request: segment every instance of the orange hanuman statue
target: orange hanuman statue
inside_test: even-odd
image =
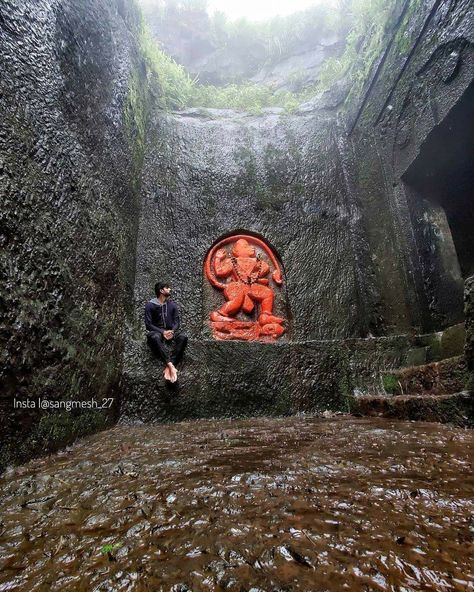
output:
[[[205,274],[212,285],[223,291],[226,301],[218,311],[211,312],[210,319],[214,335],[218,339],[268,340],[280,337],[285,331],[282,326],[284,319],[273,314],[274,290],[270,287],[268,277],[271,268],[257,253],[254,245],[260,247],[268,256],[275,269],[271,276],[277,287],[283,284],[280,267],[274,255],[266,244],[258,238],[245,235],[234,235],[224,239],[214,246],[209,252],[204,265]],[[244,321],[234,318],[240,312],[248,314],[252,313],[257,303],[260,309],[257,322]],[[233,243],[229,254],[223,245]]]

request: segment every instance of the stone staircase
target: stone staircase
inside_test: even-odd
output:
[[[375,416],[408,420],[417,420],[450,423],[463,427],[474,427],[474,391],[466,390],[468,375],[464,356],[456,356],[450,358],[382,373],[381,378],[385,393],[381,395],[365,395],[356,397],[350,410],[353,414],[359,416]]]

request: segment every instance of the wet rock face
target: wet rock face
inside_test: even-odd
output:
[[[319,82],[323,62],[328,59],[338,57],[343,53],[345,42],[341,35],[335,34],[312,44],[308,43],[303,45],[297,54],[288,56],[274,64],[261,67],[252,77],[250,81],[267,85],[275,89],[283,89],[297,92],[309,85]]]
[[[1,2],[0,188],[2,224],[2,389],[1,410],[6,426],[0,465],[65,442],[77,435],[108,423],[109,417],[99,412],[41,414],[37,409],[13,409],[13,400],[102,398],[115,391],[120,379],[125,323],[130,325],[123,377],[123,410],[143,419],[175,419],[215,414],[284,413],[329,408],[341,410],[358,387],[376,386],[377,372],[402,364],[410,339],[374,340],[370,337],[440,329],[462,320],[462,274],[471,268],[472,242],[465,221],[449,241],[449,206],[443,216],[423,180],[427,173],[422,154],[430,154],[434,130],[462,103],[461,116],[470,114],[466,93],[472,83],[473,43],[467,1],[425,3],[422,10],[402,15],[400,26],[359,102],[344,84],[291,115],[270,109],[262,118],[210,110],[165,114],[154,109],[145,127],[146,82],[135,43],[139,19],[127,0],[24,0]],[[203,299],[218,299],[202,276],[202,263],[209,247],[222,236],[236,231],[253,233],[271,243],[283,263],[289,328],[279,347],[216,343],[211,340]],[[144,346],[143,309],[157,280],[170,281],[181,310],[183,328],[190,337],[180,398],[167,400],[158,366]],[[453,276],[455,247],[467,249]],[[460,192],[449,195],[466,209],[471,202]],[[138,222],[138,188],[143,177],[141,218]],[[470,366],[472,329],[469,325],[466,349]],[[349,93],[344,112],[336,113]]]
[[[267,85],[276,90],[289,90],[297,93],[303,88],[319,81],[323,62],[329,58],[338,57],[342,54],[345,44],[342,37],[335,35],[310,43],[306,43],[306,47],[301,47],[298,51],[270,64],[265,64],[266,60],[264,47],[251,46],[242,54],[239,47],[228,47],[215,50],[205,54],[198,59],[190,59],[187,66],[192,75],[199,76],[199,80],[204,84],[223,85],[237,81],[250,82]]]
[[[472,126],[465,124],[473,119],[473,101],[474,43],[471,2],[465,0],[455,3],[443,0],[433,3],[407,3],[391,40],[375,62],[360,98],[350,94],[346,107],[349,129],[356,155],[355,174],[369,247],[372,257],[370,264],[378,287],[380,311],[387,329],[403,332],[412,327],[427,332],[441,329],[463,320],[463,282],[474,262],[471,239],[473,222],[472,198],[468,190],[472,185]]]
[[[470,467],[474,450],[474,432],[449,426],[372,419],[295,417],[291,418],[185,422],[173,425],[120,427],[90,437],[67,450],[10,471],[1,478],[0,588],[28,591],[48,584],[51,591],[147,589],[179,592],[205,590],[292,592],[358,590],[468,590],[472,588],[472,526],[474,484]]]
[[[467,368],[471,375],[469,380],[468,387],[472,390],[474,390],[474,275],[466,280],[464,296],[466,321],[466,338],[465,355]]]
[[[259,117],[226,112],[192,110],[178,114],[154,114],[149,124],[144,174],[144,189],[137,250],[135,331],[127,347],[122,414],[147,419],[287,413],[327,408],[346,409],[350,388],[345,382],[349,361],[356,347],[322,342],[312,345],[312,340],[337,339],[366,336],[376,321],[367,306],[370,296],[354,262],[364,248],[359,226],[360,214],[345,182],[347,146],[337,139],[342,132],[331,114],[313,112],[295,115],[272,113]],[[224,304],[223,294],[209,283],[202,270],[209,248],[222,237],[235,233],[254,234],[270,245],[282,264],[284,283],[281,289],[285,308],[275,313],[284,315],[286,332],[278,341],[283,345],[212,342],[208,313]],[[144,342],[143,309],[152,295],[155,281],[168,280],[181,312],[182,327],[190,339],[177,395],[171,395],[164,390],[159,361],[151,359]],[[383,364],[391,355],[382,351]]]
[[[363,342],[347,347],[346,338],[438,331],[462,321],[462,279],[447,213],[437,211],[432,194],[426,211],[426,197],[414,195],[406,171],[418,156],[423,141],[437,141],[429,134],[449,113],[456,130],[461,129],[473,57],[469,27],[466,1],[453,8],[442,2],[417,12],[403,10],[391,44],[380,56],[380,69],[360,100],[351,92],[339,113],[346,91],[314,99],[292,116],[273,110],[258,118],[227,112],[197,109],[170,115],[154,114],[150,122],[145,170],[144,197],[137,252],[136,313],[135,333],[128,348],[123,411],[142,418],[154,417],[144,402],[153,399],[156,417],[198,416],[202,414],[236,414],[282,409],[286,412],[327,408],[344,409],[347,401],[359,388],[379,389],[378,372],[393,366],[393,359],[409,361],[402,348],[392,357],[389,344],[378,344],[383,353],[377,368]],[[290,322],[285,337],[288,349],[269,347],[264,353],[250,345],[212,345],[204,302],[222,303],[202,275],[202,264],[209,247],[221,237],[234,232],[253,232],[273,245],[283,264]],[[142,309],[157,279],[171,281],[182,313],[183,327],[190,337],[189,356],[176,405],[165,406],[166,392],[151,376],[156,376],[143,349]],[[225,358],[232,359],[232,379],[222,375]],[[419,159],[417,176],[422,182],[428,173]],[[400,47],[407,53],[415,47],[406,63],[399,60]],[[467,245],[465,228],[458,233],[458,244]],[[312,343],[312,340],[340,339],[339,344]],[[430,96],[436,97],[436,110],[427,112]],[[467,204],[464,194],[457,198],[461,208]],[[460,113],[450,113],[457,104],[463,103]],[[370,372],[363,369],[365,355]]]
[[[354,394],[373,393],[385,395],[379,372],[392,370],[406,364],[408,351],[413,344],[407,336],[389,338],[296,342],[280,341],[276,344],[237,342],[225,342],[208,339],[190,339],[185,355],[183,365],[179,367],[179,383],[173,387],[167,387],[163,379],[163,364],[153,356],[144,339],[131,340],[127,345],[122,386],[121,421],[137,420],[145,422],[191,419],[206,417],[243,417],[263,415],[285,415],[331,410],[348,412]]]
[[[154,281],[165,279],[173,285],[175,297],[182,309],[183,325],[191,337],[210,336],[207,313],[201,303],[216,291],[215,305],[224,303],[222,295],[209,285],[202,272],[205,255],[217,239],[234,232],[252,233],[261,237],[273,248],[283,264],[289,316],[293,317],[286,337],[298,341],[329,338],[364,336],[371,321],[362,313],[359,300],[360,280],[354,266],[355,252],[359,246],[357,228],[360,213],[349,198],[344,179],[343,147],[336,142],[337,124],[331,116],[316,113],[294,116],[279,114],[254,117],[232,113],[191,111],[176,115],[156,114],[149,126],[144,192],[137,253],[137,325],[141,329],[143,306],[152,295]]]
[[[75,436],[108,423],[108,416],[98,412],[44,414],[36,408],[14,409],[13,399],[34,402],[39,396],[50,400],[92,398],[99,400],[117,386],[121,365],[123,324],[128,315],[133,282],[137,208],[135,147],[137,131],[126,117],[130,78],[134,71],[141,72],[132,33],[138,24],[137,15],[122,1],[87,0],[83,2],[44,0],[19,2],[4,0],[0,8],[0,185],[2,230],[1,335],[1,381],[2,449],[0,465],[69,440]]]

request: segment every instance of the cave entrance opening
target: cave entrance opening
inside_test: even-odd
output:
[[[474,274],[474,84],[472,82],[460,99],[443,120],[430,133],[422,145],[418,155],[402,177],[407,186],[411,213],[421,262],[425,288],[432,291],[427,295],[432,305],[433,299],[439,301],[437,320],[431,319],[439,328],[439,320],[443,326],[463,319],[462,300],[464,279]]]

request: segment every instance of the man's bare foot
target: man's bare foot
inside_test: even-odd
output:
[[[175,365],[171,362],[169,362],[166,367],[165,370],[165,378],[171,382],[176,382],[178,379],[178,372],[176,369]],[[170,378],[167,378],[167,374],[168,376]]]

